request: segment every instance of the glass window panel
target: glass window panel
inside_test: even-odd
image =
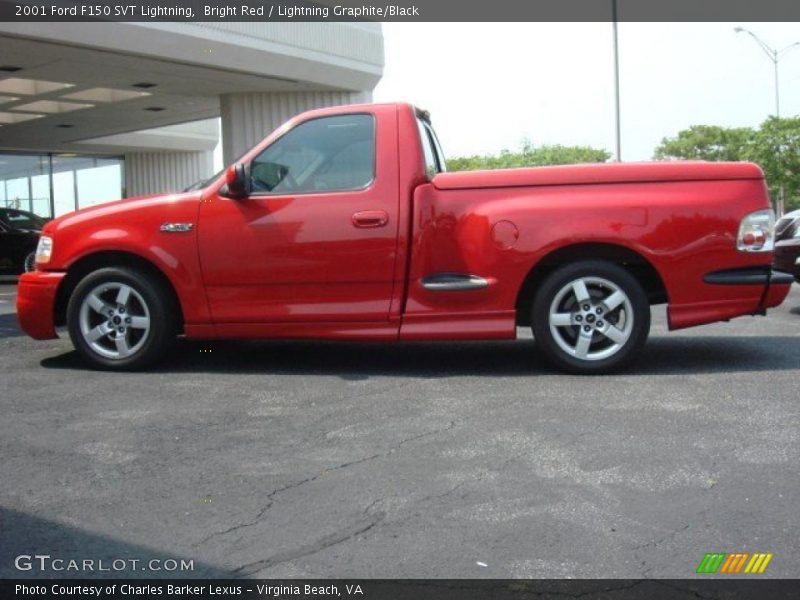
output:
[[[120,161],[99,160],[96,162],[112,163],[76,171],[79,209],[90,206],[120,199],[122,195],[122,170]]]
[[[124,160],[118,157],[101,157],[71,154],[34,154],[0,153],[0,207],[7,207],[30,211],[44,218],[53,218],[75,210],[77,200],[79,208],[121,198],[123,194]]]
[[[6,190],[7,196],[6,203],[6,207],[28,210],[29,206],[29,194],[28,177],[24,178],[15,178],[6,181]]]
[[[50,209],[50,184],[49,175],[39,175],[31,177],[31,192],[30,211],[42,217],[51,218]]]
[[[35,212],[44,217],[49,217],[49,155],[11,154],[0,154],[0,188],[2,195],[0,206]]]
[[[75,194],[74,171],[61,171],[53,174],[53,186],[54,198],[55,216],[58,217],[62,215],[75,210]]]

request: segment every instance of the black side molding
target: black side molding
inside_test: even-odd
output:
[[[702,278],[705,283],[717,285],[755,285],[778,284],[790,284],[794,282],[794,275],[781,271],[774,270],[768,266],[757,266],[716,271],[707,274]]]
[[[782,271],[774,270],[771,271],[770,284],[790,284],[794,283],[795,279],[793,274]]]
[[[421,281],[421,285],[426,289],[432,291],[466,291],[483,289],[489,286],[489,282],[480,276],[463,273],[439,273],[426,276]]]

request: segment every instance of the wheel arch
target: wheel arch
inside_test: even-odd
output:
[[[66,315],[69,299],[79,282],[88,274],[98,269],[112,267],[125,267],[137,270],[151,276],[160,282],[170,295],[170,299],[179,314],[180,332],[182,332],[184,320],[183,311],[180,299],[174,286],[168,276],[154,263],[136,254],[123,251],[99,251],[84,256],[70,265],[64,278],[58,288],[54,308],[54,322],[56,326],[66,325]]]
[[[644,290],[651,305],[668,303],[668,296],[666,287],[657,269],[642,254],[625,246],[609,243],[588,242],[563,246],[550,252],[537,262],[526,275],[519,289],[515,305],[518,326],[530,326],[530,308],[536,291],[543,280],[552,272],[561,266],[582,260],[605,260],[623,267],[636,278]]]

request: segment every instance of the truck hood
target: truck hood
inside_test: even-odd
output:
[[[600,163],[508,169],[485,171],[449,172],[437,174],[432,181],[435,187],[442,190],[459,189],[535,186],[627,183],[648,182],[747,179],[763,179],[763,172],[756,164],[741,162],[664,161],[659,162],[625,163]]]
[[[121,218],[125,218],[126,213],[143,208],[157,207],[161,204],[165,207],[183,200],[199,197],[200,193],[196,191],[187,193],[173,193],[137,196],[104,203],[84,208],[64,215],[47,223],[42,232],[46,234],[51,233],[65,226],[81,223],[94,219],[105,218],[113,218],[117,215]]]

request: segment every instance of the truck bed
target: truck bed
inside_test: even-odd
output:
[[[626,183],[669,181],[693,181],[753,179],[763,179],[763,173],[757,165],[749,163],[691,161],[667,161],[663,162],[621,163],[604,163],[523,168],[462,172],[447,172],[436,175],[432,183],[439,190],[509,187]]]

